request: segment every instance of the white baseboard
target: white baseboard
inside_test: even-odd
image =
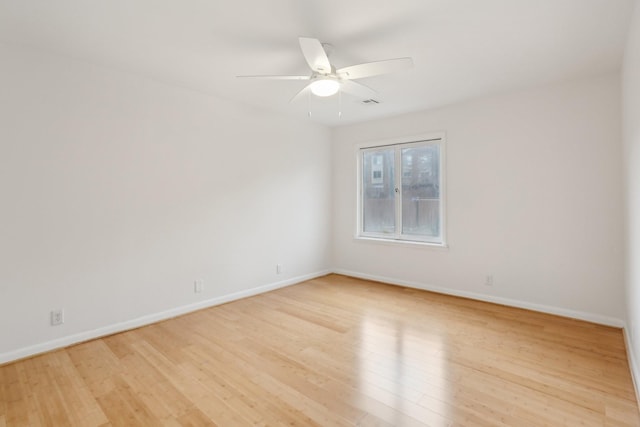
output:
[[[636,362],[636,356],[632,345],[629,331],[627,326],[623,327],[623,332],[629,365],[632,380],[636,394],[636,401],[640,407],[640,387],[639,389],[640,371],[638,365]]]
[[[331,270],[326,270],[304,275],[273,283],[253,288],[174,308],[166,311],[151,314],[96,329],[75,334],[31,346],[18,349],[0,354],[0,364],[3,364],[50,351],[66,347],[71,345],[144,326],[191,312],[263,293],[295,284],[308,280],[330,274]]]
[[[417,282],[409,281],[357,272],[341,269],[333,269],[334,273],[401,286],[430,291],[443,294],[462,297],[487,302],[519,308],[581,320],[613,327],[624,328],[625,322],[621,319],[557,307],[531,303],[523,301],[459,290],[439,287]]]

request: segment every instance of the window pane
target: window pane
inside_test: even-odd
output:
[[[433,145],[402,149],[402,234],[436,237],[440,236],[440,154],[439,145]]]
[[[363,185],[362,205],[363,211],[363,231],[377,233],[395,233],[395,216],[394,149],[381,149],[373,151],[367,151],[363,153],[362,181]]]

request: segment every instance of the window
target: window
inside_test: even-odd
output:
[[[359,187],[358,237],[405,241],[414,241],[444,245],[444,208],[443,193],[444,135],[436,137],[411,139],[405,142],[393,142],[360,148],[358,153]]]

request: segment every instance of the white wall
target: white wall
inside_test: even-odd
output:
[[[621,326],[624,320],[622,194],[620,107],[620,79],[618,73],[585,80],[548,86],[473,101],[440,109],[335,129],[333,136],[333,178],[334,206],[333,263],[339,272],[507,303]],[[354,237],[356,220],[356,144],[368,141],[445,130],[447,137],[448,251],[356,241]],[[494,286],[483,285],[488,274],[494,275]]]
[[[625,53],[625,59],[623,69],[622,91],[623,95],[623,119],[626,203],[626,223],[627,227],[626,254],[626,296],[628,317],[627,322],[627,336],[630,353],[631,364],[636,381],[640,380],[640,316],[640,4],[636,4],[635,11],[632,17],[631,27]]]
[[[207,95],[53,55],[0,45],[0,362],[174,314],[229,297],[250,293],[260,286],[276,286],[321,273],[329,268],[330,206],[330,133],[325,128],[244,107]],[[57,307],[66,309],[66,324],[50,327],[49,312]],[[204,279],[204,293],[194,294],[193,281]],[[284,274],[276,275],[275,264],[284,264]]]

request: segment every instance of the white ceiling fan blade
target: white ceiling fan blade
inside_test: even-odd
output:
[[[336,72],[340,78],[347,79],[357,79],[401,71],[405,70],[413,66],[413,60],[409,56],[404,58],[400,58],[366,63],[345,67],[338,70]]]
[[[288,102],[293,103],[297,101],[302,98],[310,92],[310,85],[307,85],[296,94],[296,95]]]
[[[317,39],[313,38],[300,37],[299,41],[301,49],[306,61],[312,70],[319,73],[331,73],[331,65],[322,44]]]
[[[240,78],[251,78],[255,79],[276,80],[309,80],[311,76],[289,75],[241,75],[235,77]]]
[[[350,94],[363,99],[367,99],[375,97],[378,93],[376,91],[360,83],[348,80],[343,80],[340,82],[341,86],[341,90],[346,93]]]

